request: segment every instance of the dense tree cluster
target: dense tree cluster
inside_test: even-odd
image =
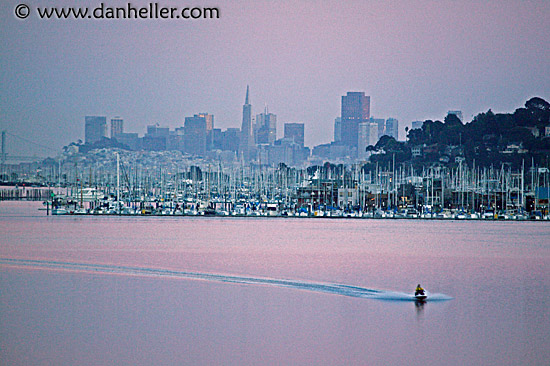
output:
[[[545,128],[550,125],[550,103],[539,97],[534,97],[527,101],[524,108],[519,108],[513,113],[500,113],[496,114],[489,110],[476,116],[471,122],[464,124],[454,114],[449,114],[443,122],[439,121],[426,120],[421,129],[408,130],[407,143],[400,143],[386,136],[380,139],[376,146],[368,146],[367,151],[382,152],[384,153],[371,155],[371,162],[385,162],[391,160],[395,154],[396,163],[407,161],[419,164],[442,163],[448,165],[456,164],[455,157],[459,157],[469,164],[475,163],[480,166],[500,165],[502,163],[508,163],[518,168],[525,159],[530,165],[532,158],[538,165],[549,165],[548,157],[550,153],[550,137],[545,135]],[[411,152],[414,147],[421,149],[422,154],[413,158]]]

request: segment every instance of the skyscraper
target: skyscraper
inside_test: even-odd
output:
[[[102,116],[85,116],[85,144],[92,144],[102,139],[107,136],[107,128],[106,117]]]
[[[338,142],[337,143],[341,141],[341,117],[337,117],[336,119],[335,117],[334,128],[334,142]]]
[[[392,137],[396,140],[398,140],[398,120],[394,118],[388,118],[386,121],[385,134]]]
[[[194,115],[194,117],[186,117],[184,125],[184,151],[187,153],[201,156],[205,156],[206,152],[207,140],[207,120],[204,113],[199,115]]]
[[[365,96],[365,92],[348,92],[346,96],[342,96],[341,111],[341,141],[344,145],[357,148],[358,144],[358,131],[360,123],[367,122],[370,116],[370,96]]]
[[[378,139],[384,135],[385,127],[385,119],[381,118],[383,119],[375,118],[371,117],[370,120],[371,123],[376,123],[378,127],[377,130],[377,135]]]
[[[207,113],[200,113],[194,116],[197,117],[202,117],[205,119],[206,127],[206,150],[212,150],[214,145],[214,116]]]
[[[253,149],[255,143],[254,138],[252,122],[252,112],[251,105],[249,101],[249,87],[247,84],[247,89],[246,93],[245,102],[243,106],[243,114],[241,132],[240,140],[239,145],[239,152],[247,161],[251,159],[251,152]]]
[[[268,144],[272,145],[276,139],[276,115],[268,112],[267,106],[266,105],[264,112],[256,116],[256,136],[255,140],[256,144]]]
[[[358,159],[366,159],[369,155],[366,151],[366,147],[371,145],[374,146],[378,141],[378,131],[379,125],[375,122],[368,121],[359,124],[358,137]]]
[[[284,126],[284,138],[294,139],[293,140],[294,142],[302,147],[304,146],[304,124],[302,123],[285,123]]]
[[[115,117],[111,119],[111,138],[114,138],[117,137],[115,136],[123,133],[123,119],[122,119],[119,117]]]
[[[147,132],[141,140],[143,149],[149,151],[161,151],[166,150],[169,136],[170,132],[168,127],[161,127],[158,123],[156,124],[147,126]]]
[[[227,130],[222,132],[222,150],[238,152],[239,148],[240,129],[236,128],[228,128]]]

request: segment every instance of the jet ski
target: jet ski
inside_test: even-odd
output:
[[[426,291],[422,288],[419,285],[415,292],[414,297],[415,300],[418,301],[426,301],[428,297]]]
[[[425,292],[421,292],[423,293],[415,294],[414,297],[416,301],[426,301],[428,296],[427,296]]]

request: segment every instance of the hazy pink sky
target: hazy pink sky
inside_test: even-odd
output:
[[[127,132],[145,133],[146,125],[156,123],[173,128],[181,126],[185,117],[201,112],[214,114],[216,128],[240,127],[246,84],[250,85],[253,114],[260,113],[267,102],[270,112],[277,114],[279,136],[285,122],[305,122],[307,146],[332,141],[334,118],[340,115],[340,97],[348,91],[364,91],[371,96],[371,115],[382,118],[396,117],[401,123],[400,137],[404,137],[403,128],[414,120],[443,119],[448,109],[461,109],[467,122],[476,114],[491,108],[499,113],[512,111],[534,95],[550,101],[550,0],[455,1],[450,0],[346,1],[161,1],[161,5],[219,7],[221,18],[210,20],[40,20],[33,11],[36,6],[74,6],[75,2],[63,0],[49,1],[27,0],[32,12],[26,20],[15,19],[14,10],[19,1],[8,0],[0,4],[0,129],[35,140],[57,149],[84,136],[84,115],[122,116]],[[11,138],[7,152],[14,154],[29,146]],[[77,1],[78,5],[96,7],[101,1]],[[104,0],[105,6],[119,6],[125,2]],[[136,6],[148,3],[143,1],[131,1]],[[54,153],[38,149],[37,153]]]

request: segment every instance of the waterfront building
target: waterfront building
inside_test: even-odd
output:
[[[250,103],[249,96],[249,87],[247,84],[247,89],[246,93],[245,102],[243,106],[243,113],[241,130],[241,134],[239,144],[239,153],[246,161],[250,161],[252,157],[255,143],[254,138],[252,120],[252,107]]]
[[[116,136],[123,133],[124,132],[123,125],[123,119],[119,117],[115,117],[111,119],[111,138],[116,138]]]
[[[276,115],[268,112],[268,109],[266,105],[264,112],[256,116],[255,141],[256,144],[267,144],[271,145],[275,142],[276,138]]]
[[[194,115],[194,117],[186,117],[184,125],[184,152],[194,155],[205,156],[206,152],[207,144],[207,120],[204,114]]]
[[[342,208],[348,208],[356,206],[359,204],[359,193],[357,189],[353,188],[337,188],[338,196],[338,206]]]
[[[364,92],[348,92],[346,96],[342,96],[341,109],[341,141],[344,145],[357,148],[359,131],[359,124],[368,121],[370,114],[370,96],[366,96]]]
[[[107,128],[106,117],[102,116],[85,116],[85,144],[92,144],[96,142],[100,141],[107,136]]]
[[[284,126],[284,138],[292,139],[294,142],[302,147],[304,146],[304,123],[285,123]]]
[[[396,140],[398,140],[398,128],[399,124],[397,119],[393,118],[388,118],[386,121],[385,131],[385,135],[391,136],[392,137]]]

